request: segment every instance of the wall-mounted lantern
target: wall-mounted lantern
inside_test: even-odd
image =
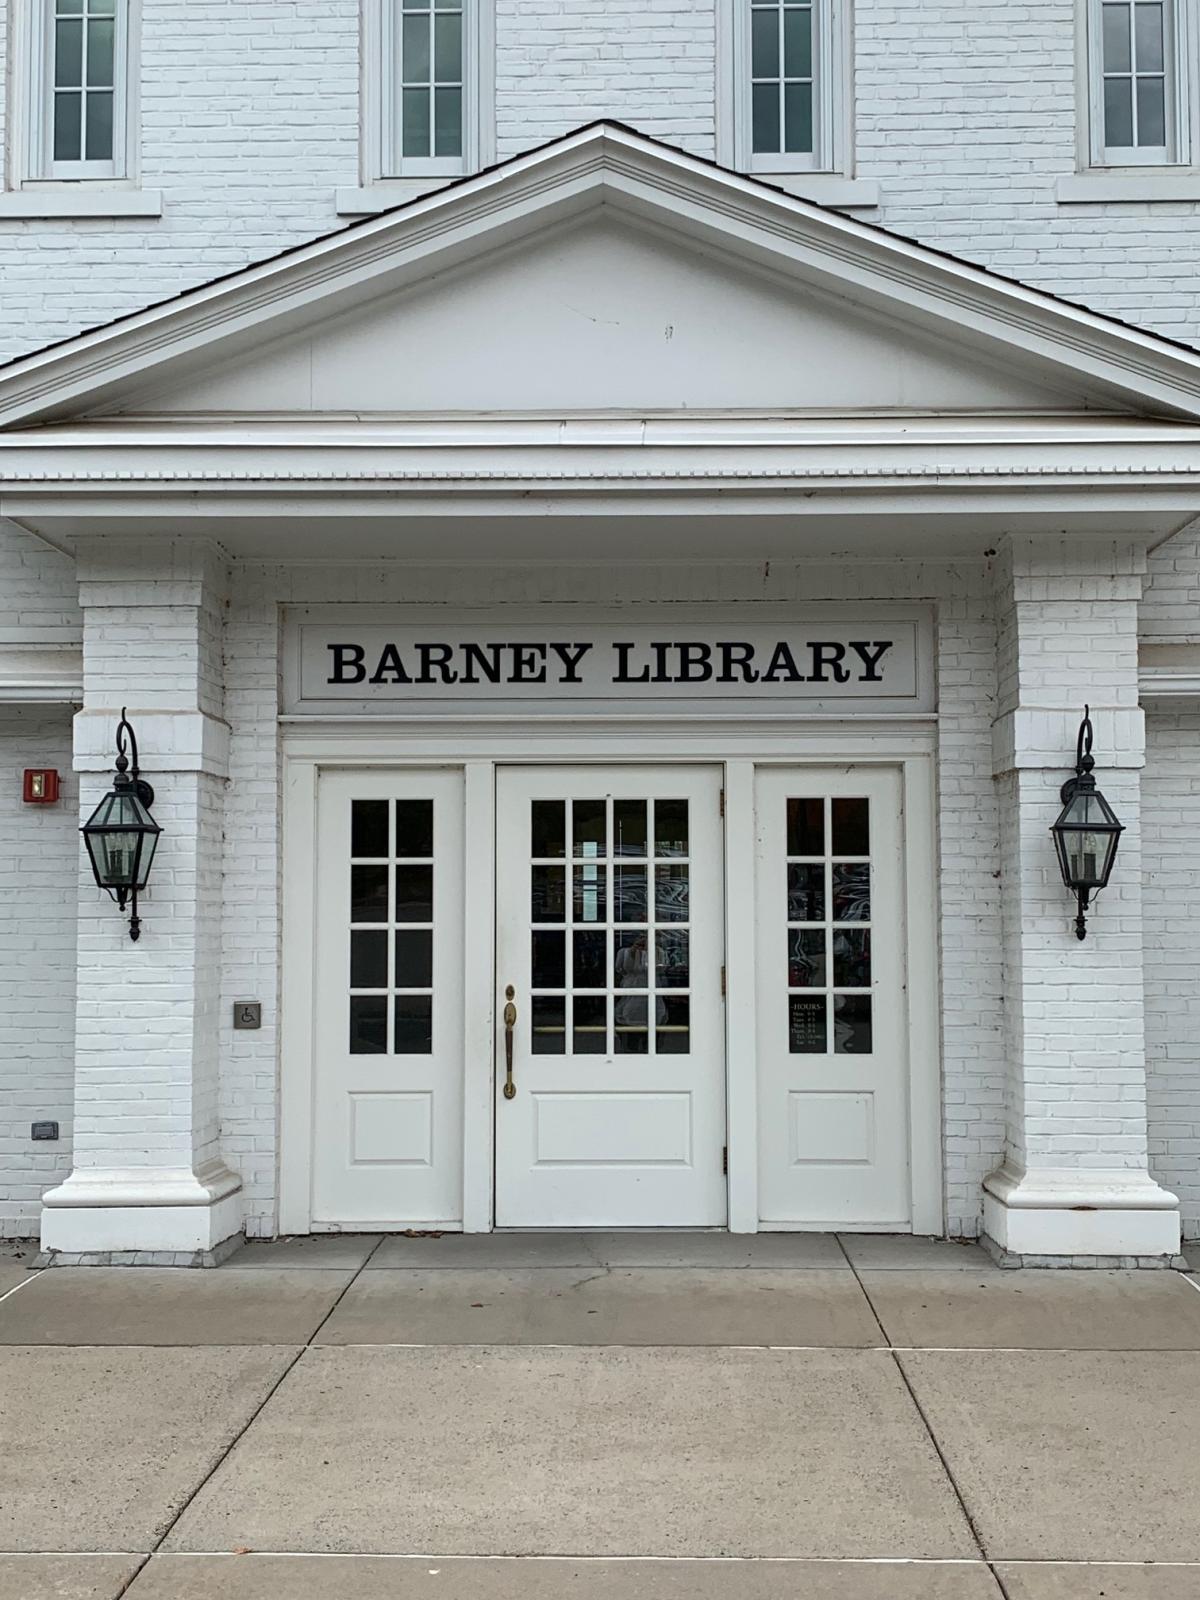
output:
[[[1093,734],[1089,707],[1085,706],[1085,714],[1079,730],[1077,745],[1076,776],[1063,785],[1061,792],[1064,809],[1051,829],[1064,883],[1077,897],[1076,935],[1080,941],[1086,938],[1086,915],[1092,896],[1107,885],[1115,859],[1120,835],[1124,830],[1108,803],[1097,788],[1093,770],[1095,764],[1091,753]]]
[[[116,736],[117,757],[113,786],[81,829],[97,884],[110,894],[123,911],[127,903],[131,904],[130,937],[135,942],[140,936],[140,920],[137,913],[137,894],[145,888],[161,829],[148,810],[154,802],[154,790],[139,775],[136,737],[123,709]],[[126,737],[132,757],[132,767],[126,751]]]

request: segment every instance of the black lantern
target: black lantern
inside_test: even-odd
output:
[[[1075,926],[1077,938],[1082,941],[1086,936],[1085,916],[1092,896],[1107,885],[1115,859],[1119,838],[1124,829],[1096,785],[1093,770],[1095,764],[1091,753],[1093,733],[1089,707],[1085,706],[1085,715],[1080,727],[1077,744],[1076,776],[1063,785],[1061,792],[1064,809],[1051,829],[1064,884],[1077,894],[1078,913]]]
[[[98,886],[108,891],[123,911],[127,903],[131,904],[130,937],[135,942],[140,936],[140,920],[137,913],[137,894],[145,888],[161,829],[148,810],[155,800],[152,787],[140,778],[136,739],[123,707],[116,738],[117,753],[116,769],[112,790],[104,797],[81,829]],[[126,751],[126,737],[132,756],[132,771]]]

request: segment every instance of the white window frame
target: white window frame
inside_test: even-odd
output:
[[[114,70],[113,159],[101,161],[54,162],[53,157],[53,87],[52,80],[54,7],[51,0],[10,0],[8,17],[10,51],[8,136],[6,188],[80,193],[83,188],[127,188],[136,180],[139,70],[140,0],[118,0]]]
[[[1163,147],[1108,146],[1104,140],[1103,0],[1081,0],[1080,11],[1082,79],[1081,97],[1086,135],[1081,152],[1084,166],[1099,170],[1191,166],[1198,145],[1195,125],[1197,114],[1197,52],[1200,42],[1196,22],[1196,0],[1163,0],[1164,12],[1165,113],[1166,143]]]
[[[751,0],[718,0],[727,69],[718,73],[723,115],[719,123],[719,159],[741,171],[756,174],[849,173],[852,144],[853,97],[849,71],[853,57],[851,35],[852,8],[848,0],[813,0],[813,54],[814,76],[813,152],[809,153],[757,153],[753,152],[751,72]]]
[[[394,67],[399,55],[399,37],[393,20],[398,13],[398,0],[362,0],[362,181],[368,185],[403,179],[437,183],[474,172],[494,159],[494,0],[463,0],[463,152],[461,157],[401,157],[398,100]]]

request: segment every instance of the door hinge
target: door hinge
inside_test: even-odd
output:
[[[726,998],[727,988],[726,968],[723,964],[720,970],[720,995],[722,999]]]
[[[728,1146],[724,1145],[722,1152],[722,1171],[723,1175],[728,1175]]]
[[[719,816],[724,819],[725,813],[725,791],[723,787],[719,790]]]

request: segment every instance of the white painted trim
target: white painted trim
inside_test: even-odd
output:
[[[1058,204],[1091,204],[1185,202],[1200,202],[1200,170],[1188,167],[1170,171],[1139,170],[1135,172],[1096,169],[1089,172],[1066,175],[1057,180],[1055,193]]]
[[[0,194],[0,219],[77,218],[157,218],[163,214],[163,193],[159,190],[118,189],[97,183],[63,183],[54,187],[36,187],[32,185]]]
[[[41,1227],[41,1246],[44,1251],[79,1253],[160,1251],[182,1253],[212,1250],[242,1230],[242,1197],[239,1191],[207,1205],[159,1205],[99,1207],[92,1209],[43,1209]]]
[[[725,1012],[728,1164],[728,1227],[733,1233],[755,1233],[759,1226],[758,1170],[757,1019],[756,985],[755,824],[754,762],[736,759],[725,763],[725,951],[727,990]]]
[[[472,760],[465,763],[464,952],[464,1094],[462,1231],[490,1232],[494,1216],[495,1066],[497,1045],[494,994],[496,982],[495,957],[495,764],[490,761]]]
[[[313,981],[316,946],[316,816],[318,765],[314,760],[290,757],[285,746],[282,762],[281,869],[281,990],[279,1024],[280,1056],[278,1076],[280,1145],[278,1155],[280,1231],[287,1234],[306,1234],[311,1226],[312,1190],[313,1094],[316,996]]]
[[[901,762],[903,807],[902,838],[905,910],[910,1090],[910,1169],[913,1233],[940,1235],[944,1227],[944,1191],[943,1118],[940,1047],[941,973],[939,932],[936,767],[932,756],[914,756]]]
[[[943,328],[954,337],[994,338],[1012,359],[1025,355],[1056,363],[1073,383],[1097,381],[1126,403],[1167,406],[1200,417],[1200,354],[1051,297],[707,164],[611,124],[599,124],[415,202],[401,212],[365,221],[105,327],[13,362],[0,374],[0,417],[7,425],[101,401],[122,378],[165,377],[175,358],[197,358],[220,340],[316,312],[327,317],[494,248],[498,229],[510,238],[604,204],[688,230],[716,247],[772,264],[796,279],[861,301],[880,313]]]
[[[1020,1170],[1007,1164],[984,1179],[984,1231],[999,1247],[1014,1254],[1044,1256],[1176,1256],[1180,1247],[1180,1220],[1177,1197],[1159,1186],[1145,1170],[1063,1168]]]

